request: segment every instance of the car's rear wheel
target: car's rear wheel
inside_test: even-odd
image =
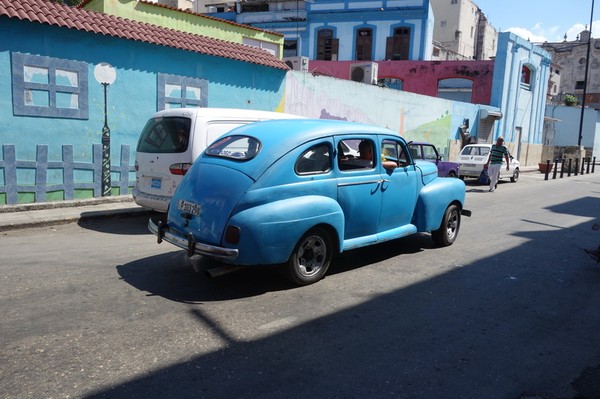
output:
[[[333,251],[333,243],[330,235],[324,228],[316,227],[306,233],[299,241],[293,251],[288,261],[288,277],[295,283],[299,285],[308,285],[316,282],[323,278],[331,262]]]
[[[435,243],[440,246],[450,246],[455,240],[459,231],[461,220],[461,214],[458,206],[453,204],[446,209],[440,228],[432,232],[432,237]]]
[[[519,173],[520,173],[518,168],[516,168],[513,172],[513,174],[510,179],[513,183],[518,181],[519,177]]]
[[[447,176],[448,177],[452,178],[456,178],[458,177],[456,172],[454,171],[450,171]]]

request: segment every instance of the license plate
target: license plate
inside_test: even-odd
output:
[[[153,178],[151,181],[151,188],[158,189],[162,188],[161,187],[161,179]]]
[[[467,163],[463,165],[466,167],[476,167],[476,164],[473,164]]]
[[[199,205],[188,201],[183,200],[179,200],[178,202],[178,206],[177,207],[180,211],[192,214],[192,215],[196,216],[200,215],[200,213],[201,209]]]

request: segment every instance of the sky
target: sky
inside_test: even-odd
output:
[[[500,32],[510,31],[537,44],[545,41],[554,42],[563,41],[566,32],[568,41],[576,40],[578,34],[588,26],[589,29],[592,8],[592,0],[473,0],[487,17],[492,26]],[[592,38],[600,38],[600,1],[595,1],[592,23]]]

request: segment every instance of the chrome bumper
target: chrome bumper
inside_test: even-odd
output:
[[[229,261],[236,259],[238,256],[239,251],[236,249],[232,249],[215,246],[196,242],[191,232],[187,237],[170,231],[169,227],[159,221],[157,225],[152,219],[149,219],[148,228],[150,232],[157,236],[157,241],[159,244],[164,240],[187,251],[188,256],[199,254],[222,260]]]

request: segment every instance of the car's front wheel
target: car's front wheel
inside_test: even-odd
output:
[[[432,231],[432,237],[435,243],[440,246],[450,246],[455,240],[459,231],[461,220],[461,213],[458,206],[453,204],[448,207],[445,212],[439,229]]]
[[[293,251],[288,261],[288,277],[295,283],[299,285],[308,285],[316,282],[323,278],[331,262],[333,251],[333,243],[330,235],[324,228],[316,227],[305,234],[299,241]]]

